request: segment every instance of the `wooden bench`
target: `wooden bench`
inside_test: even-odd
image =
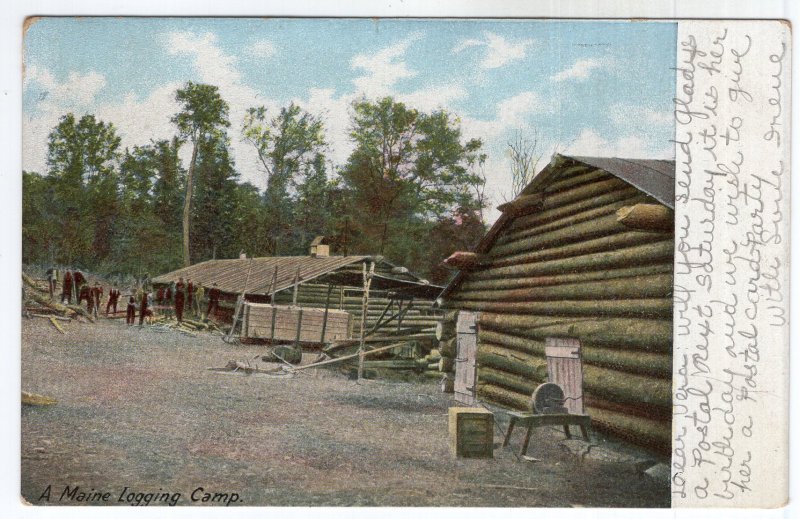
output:
[[[588,432],[591,427],[590,415],[580,414],[537,414],[518,412],[508,412],[509,420],[508,428],[503,441],[503,448],[508,445],[513,430],[515,426],[527,426],[527,430],[520,451],[521,456],[526,455],[528,449],[532,428],[546,426],[563,426],[564,431],[567,438],[571,438],[570,425],[575,425],[579,426],[584,440],[589,441],[589,436]]]

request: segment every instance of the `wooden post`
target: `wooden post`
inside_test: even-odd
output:
[[[302,320],[303,314],[303,310],[301,307],[298,313],[298,321],[296,330],[295,347],[299,348],[300,339],[301,335]]]
[[[331,294],[333,286],[329,283],[326,298],[322,328],[320,342],[324,344],[328,317],[329,307]]]
[[[294,279],[293,296],[292,306],[296,306],[297,304],[298,287],[299,277],[300,268],[298,265]]]
[[[365,323],[368,312],[369,300],[369,291],[373,274],[374,274],[375,263],[370,263],[370,271],[368,273],[366,263],[363,263],[362,272],[364,283],[364,292],[362,302],[362,309],[360,329],[359,362],[357,380],[359,383],[363,374],[364,353],[365,335]]]
[[[339,297],[339,310],[343,310],[344,296],[344,286],[340,286]]]

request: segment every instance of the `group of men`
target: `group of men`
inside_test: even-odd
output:
[[[154,307],[169,312],[173,311],[176,318],[180,323],[183,319],[184,312],[188,311],[199,317],[201,313],[205,290],[202,285],[193,283],[189,278],[185,284],[182,276],[177,283],[159,287],[156,292],[154,304],[152,291],[145,287],[137,290],[131,289],[126,310],[126,324],[130,325],[135,324],[138,300],[139,325],[143,325],[146,319],[152,316]],[[75,303],[79,305],[86,301],[88,311],[91,315],[98,316],[104,291],[97,281],[91,287],[84,274],[78,270],[65,270],[62,282],[61,303],[71,304],[75,293]],[[208,293],[206,317],[214,315],[218,308],[221,292],[214,282]],[[110,287],[106,304],[106,316],[116,314],[121,292],[115,287]],[[52,267],[46,272],[51,300],[54,296],[58,278],[58,271]]]

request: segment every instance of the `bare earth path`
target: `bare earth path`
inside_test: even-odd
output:
[[[455,460],[448,451],[447,412],[450,402],[433,381],[407,382],[371,381],[358,385],[335,371],[313,370],[290,379],[209,372],[205,367],[224,366],[227,361],[253,359],[264,347],[227,345],[217,336],[187,337],[176,332],[159,333],[150,328],[126,327],[120,320],[92,324],[64,323],[67,334],[63,336],[44,319],[23,319],[22,356],[22,389],[58,398],[56,406],[22,408],[22,496],[33,504],[84,504],[68,497],[58,502],[65,490],[109,492],[108,504],[128,504],[120,495],[156,493],[180,494],[177,505],[203,504],[202,494],[238,495],[236,505],[261,506],[586,506],[669,506],[669,489],[645,476],[632,460],[622,456],[610,459],[580,458],[565,448],[581,442],[566,442],[559,431],[547,429],[534,433],[529,454],[543,460],[535,463],[517,460],[511,449],[496,449],[494,460]],[[39,499],[50,485],[50,499]],[[517,435],[511,445],[516,448],[522,439]],[[503,440],[496,430],[495,444]]]

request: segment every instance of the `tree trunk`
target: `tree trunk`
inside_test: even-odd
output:
[[[198,150],[198,144],[197,139],[194,139],[192,154],[187,175],[187,179],[185,197],[183,211],[183,252],[184,266],[187,267],[191,265],[190,254],[190,236],[189,232],[191,209],[191,203],[193,192],[193,185],[195,166]]]

